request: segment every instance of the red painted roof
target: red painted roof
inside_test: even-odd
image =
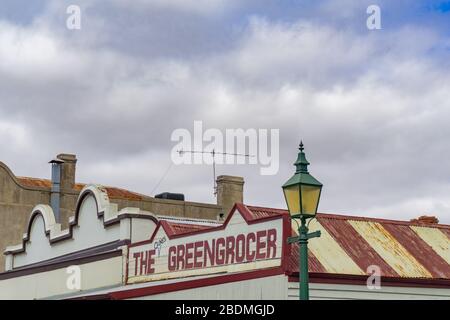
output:
[[[450,226],[433,223],[424,223],[416,221],[403,221],[333,214],[318,213],[314,224],[310,225],[310,231],[321,230],[322,234],[321,238],[311,239],[309,247],[309,272],[337,274],[363,275],[368,273],[368,268],[375,265],[379,267],[382,276],[394,278],[417,278],[450,279]],[[287,210],[238,204],[234,207],[239,210],[246,220],[251,223],[280,216],[289,217]],[[163,221],[160,222],[169,235],[180,235],[208,229],[215,227],[207,224],[183,223],[183,221]],[[298,245],[295,244],[288,249],[287,270],[291,273],[298,273]],[[297,233],[294,227],[292,234]]]
[[[395,278],[401,277],[406,278],[450,279],[450,226],[436,223],[435,219],[417,219],[410,221],[403,221],[343,215],[318,213],[310,227],[311,231],[320,230],[323,236],[311,240],[309,247],[310,272],[355,275],[367,274],[367,268],[374,265],[379,267],[383,276]],[[273,218],[279,216],[288,216],[287,210],[238,204],[236,208],[240,210],[246,220],[250,222]],[[181,235],[215,227],[211,224],[179,221],[161,220],[162,225],[167,233],[171,235]],[[109,197],[119,199],[142,200],[144,196],[124,189],[110,187],[106,187]],[[51,188],[51,180],[18,177],[19,182],[25,186]],[[289,251],[288,264],[288,271],[292,273],[298,272],[298,245],[292,245]],[[86,185],[76,184],[75,189],[80,190]],[[293,233],[297,232],[294,227]]]
[[[34,187],[51,188],[51,181],[47,179],[42,179],[26,177],[17,177],[19,183],[26,187]]]
[[[108,196],[112,199],[133,200],[138,201],[143,200],[144,196],[140,194],[120,188],[112,187],[105,186],[104,188],[107,190]],[[26,187],[34,187],[47,188],[51,188],[51,180],[45,179],[34,178],[26,177],[17,177],[19,183]],[[80,191],[87,185],[81,183],[76,183],[73,190]]]
[[[368,274],[368,266],[379,266],[382,276],[388,277],[450,279],[450,226],[436,223],[434,219],[423,220],[403,221],[354,216],[318,213],[315,222],[310,227],[310,231],[321,230],[322,237],[310,240],[309,251],[309,266],[310,272],[324,273],[361,274]],[[242,205],[254,220],[281,215],[288,215],[288,210]],[[288,261],[288,271],[294,273],[298,273],[298,245],[294,244],[290,249]],[[297,233],[294,227],[293,233]]]
[[[382,276],[394,279],[407,278],[450,279],[450,226],[435,223],[429,224],[407,221],[402,221],[342,215],[319,213],[310,225],[310,231],[320,230],[322,234],[320,238],[310,239],[309,250],[309,271],[322,274],[356,275],[361,276],[373,272],[368,270],[374,266],[379,267]],[[176,220],[162,219],[161,224],[169,236],[185,235],[213,228],[220,228],[220,226],[209,223],[190,221]],[[285,219],[289,217],[287,210],[237,204],[234,208],[239,211],[248,223],[254,223],[259,221],[281,217]],[[298,245],[294,244],[287,249],[286,269],[289,274],[298,274]],[[296,234],[296,225],[293,225],[292,234]]]
[[[271,208],[262,207],[246,205],[244,206],[251,212],[252,216],[253,219],[257,219],[282,215],[286,215],[288,214],[287,210]]]
[[[165,220],[160,220],[162,226],[163,226],[166,233],[171,236],[176,235],[180,235],[189,233],[202,230],[213,228],[213,226],[209,225],[188,223],[177,222]]]

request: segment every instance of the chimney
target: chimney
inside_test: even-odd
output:
[[[222,207],[223,211],[225,218],[235,203],[243,203],[243,190],[244,180],[242,177],[222,175],[216,179],[217,185],[217,204]]]
[[[56,222],[60,223],[61,219],[60,214],[60,210],[61,188],[61,171],[64,161],[59,159],[55,159],[48,162],[52,165],[51,182],[52,182],[50,204],[53,210]]]
[[[63,163],[61,169],[61,178],[60,182],[61,186],[61,189],[73,189],[75,184],[76,165],[77,161],[76,155],[72,154],[59,154],[56,158],[63,161]]]
[[[428,216],[424,215],[412,220],[411,218],[410,222],[414,223],[423,224],[438,224],[439,222],[438,218],[434,216]]]

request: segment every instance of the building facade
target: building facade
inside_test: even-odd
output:
[[[298,299],[298,247],[287,244],[287,238],[294,235],[296,228],[285,210],[252,206],[236,203],[230,210],[225,220],[177,217],[154,213],[133,207],[121,208],[109,198],[108,190],[98,185],[87,185],[81,191],[66,229],[56,222],[53,210],[49,205],[39,205],[33,208],[26,224],[26,232],[19,243],[6,249],[5,272],[0,274],[0,299],[273,299]],[[312,231],[321,230],[322,236],[309,242],[309,268],[311,287],[310,299],[450,299],[450,226],[419,219],[411,222],[319,213],[309,226]]]
[[[59,174],[55,179],[45,179],[25,177],[17,177],[4,163],[0,162],[0,249],[2,253],[6,247],[21,242],[22,233],[26,230],[30,211],[38,204],[52,205],[52,196],[58,196],[57,207],[52,209],[60,211],[57,219],[63,229],[68,227],[69,217],[75,212],[78,197],[85,184],[76,182],[76,171],[77,159],[75,155],[69,154],[60,154],[52,163],[52,167],[55,163],[60,165]],[[133,207],[152,212],[157,212],[164,215],[191,218],[197,218],[216,219],[221,214],[229,212],[234,203],[243,201],[243,186],[244,182],[242,177],[220,176],[217,181],[218,187],[217,204],[212,204],[156,198],[115,187],[104,187],[108,195],[110,202],[116,204],[119,210],[126,207]],[[5,261],[3,255],[0,255],[0,272],[4,271]],[[58,192],[55,194],[55,184],[58,184]]]

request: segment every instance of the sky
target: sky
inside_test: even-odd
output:
[[[204,128],[231,129],[279,130],[279,171],[273,175],[261,175],[259,165],[217,165],[217,174],[239,175],[245,178],[244,202],[248,204],[285,208],[281,185],[293,174],[298,144],[302,138],[312,174],[324,184],[319,211],[344,214],[408,220],[425,214],[437,216],[441,222],[450,224],[450,32],[450,1],[308,0],[133,0],[90,1],[80,0],[3,0],[0,5],[0,160],[9,166],[16,175],[50,178],[49,162],[58,153],[74,153],[78,156],[77,181],[122,187],[148,195],[166,191],[185,193],[187,200],[214,203],[212,166],[208,165],[172,165],[171,152],[175,144],[170,138],[174,130],[182,128],[193,131],[194,121],[202,120]],[[78,5],[81,10],[81,30],[71,30],[66,27],[68,5]],[[369,30],[366,25],[368,5],[380,6],[381,29]]]

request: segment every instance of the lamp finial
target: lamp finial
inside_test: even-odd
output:
[[[308,173],[308,165],[311,164],[307,161],[304,151],[303,153],[304,147],[303,143],[301,140],[299,147],[299,151],[297,159],[295,163],[294,164],[296,167],[297,168],[296,172],[299,173]]]

